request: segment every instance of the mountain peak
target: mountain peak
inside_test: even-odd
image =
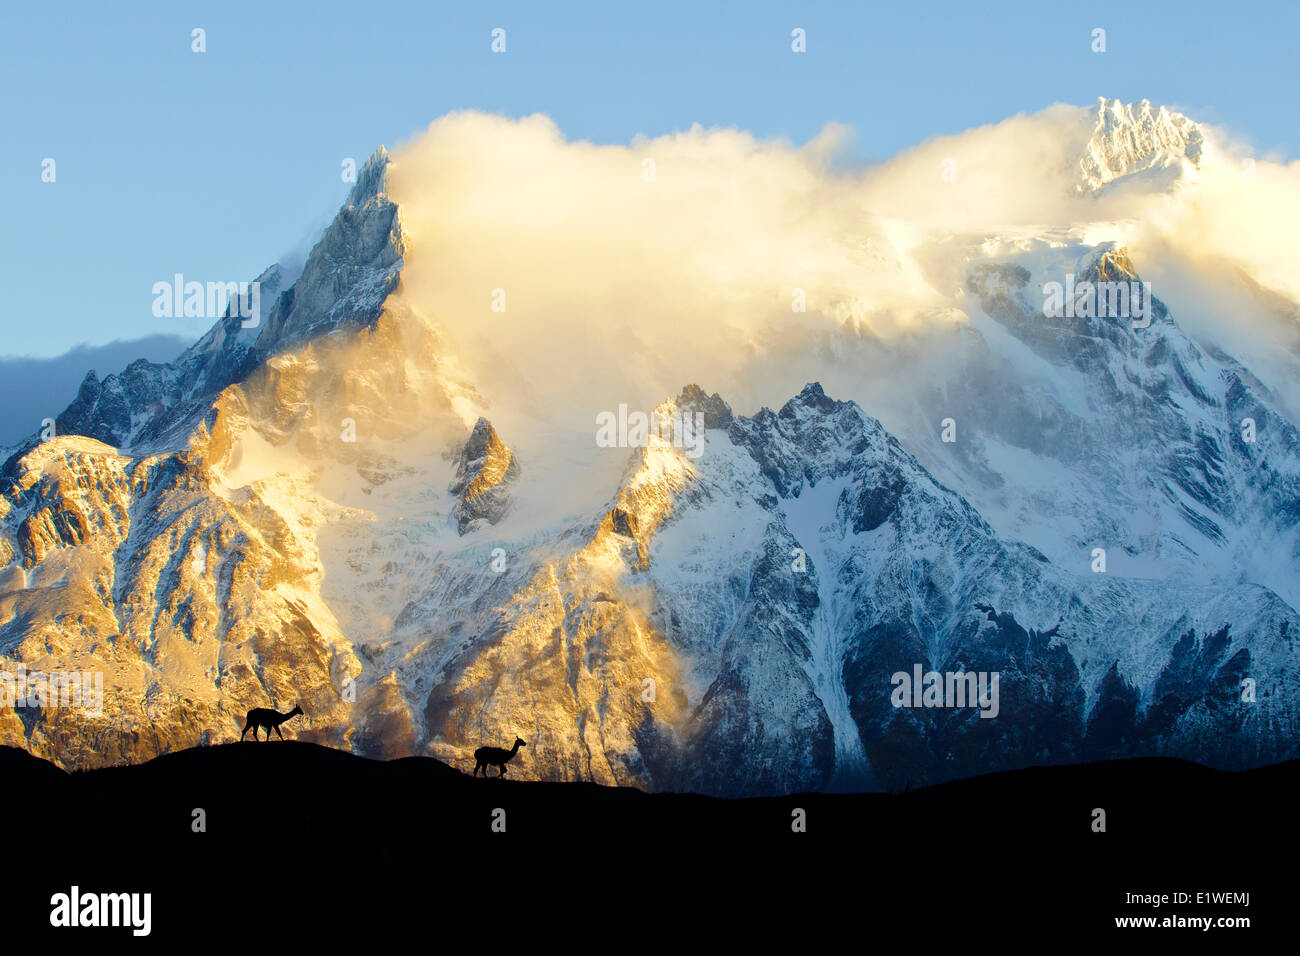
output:
[[[684,412],[690,411],[704,413],[705,428],[726,428],[734,417],[730,406],[716,391],[711,396],[696,384],[688,384],[682,390],[675,402],[676,408]]]
[[[357,180],[348,196],[347,206],[361,206],[370,200],[386,194],[388,178],[388,172],[391,162],[390,155],[382,143],[365,162],[358,174]]]
[[[1199,125],[1184,115],[1160,106],[1154,109],[1149,100],[1144,99],[1132,104],[1100,97],[1095,111],[1092,132],[1080,161],[1081,181],[1077,188],[1080,192],[1095,193],[1111,182],[1122,177],[1158,168],[1172,168],[1180,172],[1188,167],[1197,168],[1204,150],[1204,135]]]
[[[797,415],[797,409],[806,408],[814,410],[823,414],[829,414],[850,403],[838,401],[827,396],[820,382],[810,382],[795,396],[785,403],[780,412],[782,416],[789,417]]]
[[[495,525],[508,512],[510,505],[507,486],[517,478],[520,470],[517,458],[501,439],[488,420],[480,416],[458,457],[457,474],[447,490],[459,499],[453,509],[459,534],[464,535],[485,520]]]

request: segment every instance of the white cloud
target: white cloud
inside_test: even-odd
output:
[[[875,347],[853,356],[876,364],[861,374],[888,376],[893,348],[940,350],[965,319],[957,309],[964,266],[987,236],[1035,237],[1069,231],[1094,241],[1115,237],[1133,243],[1140,270],[1143,253],[1236,263],[1270,287],[1300,298],[1300,250],[1286,238],[1300,215],[1300,167],[1256,161],[1254,182],[1243,182],[1237,148],[1212,130],[1198,182],[1186,189],[1107,190],[1100,196],[1076,195],[1080,155],[1093,126],[1093,110],[1057,105],[1039,113],[928,141],[876,166],[845,170],[838,161],[846,129],[833,125],[804,147],[728,129],[700,129],[612,147],[570,141],[543,115],[514,120],[473,112],[450,113],[394,155],[389,191],[399,204],[410,250],[402,281],[405,300],[446,329],[470,378],[490,398],[579,416],[623,402],[648,407],[690,380],[720,391],[746,413],[760,401],[779,402],[826,364],[842,328]],[[807,294],[807,313],[791,310],[796,288]],[[505,290],[505,313],[490,310],[496,289]]]

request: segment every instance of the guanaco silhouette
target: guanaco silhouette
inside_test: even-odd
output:
[[[300,706],[295,706],[289,713],[281,714],[273,709],[263,708],[256,708],[249,711],[246,718],[246,725],[241,736],[241,741],[245,739],[249,729],[253,729],[255,740],[258,739],[258,727],[265,728],[269,741],[272,729],[283,740],[283,736],[278,726],[296,715],[304,714]]]
[[[512,749],[506,750],[501,748],[484,746],[477,749],[474,754],[476,761],[474,775],[477,776],[480,769],[487,775],[487,768],[494,765],[499,767],[499,778],[506,774],[506,764],[513,758],[520,748],[528,745],[521,738],[517,737]]]

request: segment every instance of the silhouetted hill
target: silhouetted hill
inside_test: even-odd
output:
[[[1299,762],[1231,774],[1176,760],[1144,759],[999,773],[901,794],[804,794],[779,798],[724,800],[688,794],[654,794],[587,784],[484,780],[424,757],[380,762],[306,743],[277,741],[185,750],[139,765],[68,774],[20,751],[0,747],[5,824],[23,821],[40,852],[25,868],[24,894],[39,924],[49,911],[49,895],[72,885],[153,891],[156,931],[182,923],[208,895],[236,907],[251,873],[276,880],[266,905],[294,901],[316,907],[356,884],[372,887],[364,898],[345,893],[346,906],[383,909],[416,898],[472,907],[478,894],[564,902],[567,894],[615,893],[620,907],[649,907],[655,894],[689,895],[680,905],[754,905],[770,898],[855,906],[893,920],[923,913],[939,883],[963,901],[959,909],[1021,926],[1048,921],[1082,932],[1113,927],[1113,916],[1146,911],[1124,906],[1124,892],[1251,890],[1263,873],[1243,865],[1243,858],[1293,841]],[[1106,832],[1092,831],[1094,808],[1106,810]],[[791,831],[797,809],[806,814],[806,832]],[[195,809],[205,812],[206,832],[194,832]],[[1250,913],[1268,904],[1257,887]]]

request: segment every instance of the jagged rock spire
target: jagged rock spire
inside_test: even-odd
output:
[[[508,487],[517,479],[520,472],[518,461],[486,418],[480,416],[458,457],[457,473],[448,490],[459,499],[453,510],[459,534],[464,535],[486,520],[490,525],[499,522],[509,510],[511,502]]]

